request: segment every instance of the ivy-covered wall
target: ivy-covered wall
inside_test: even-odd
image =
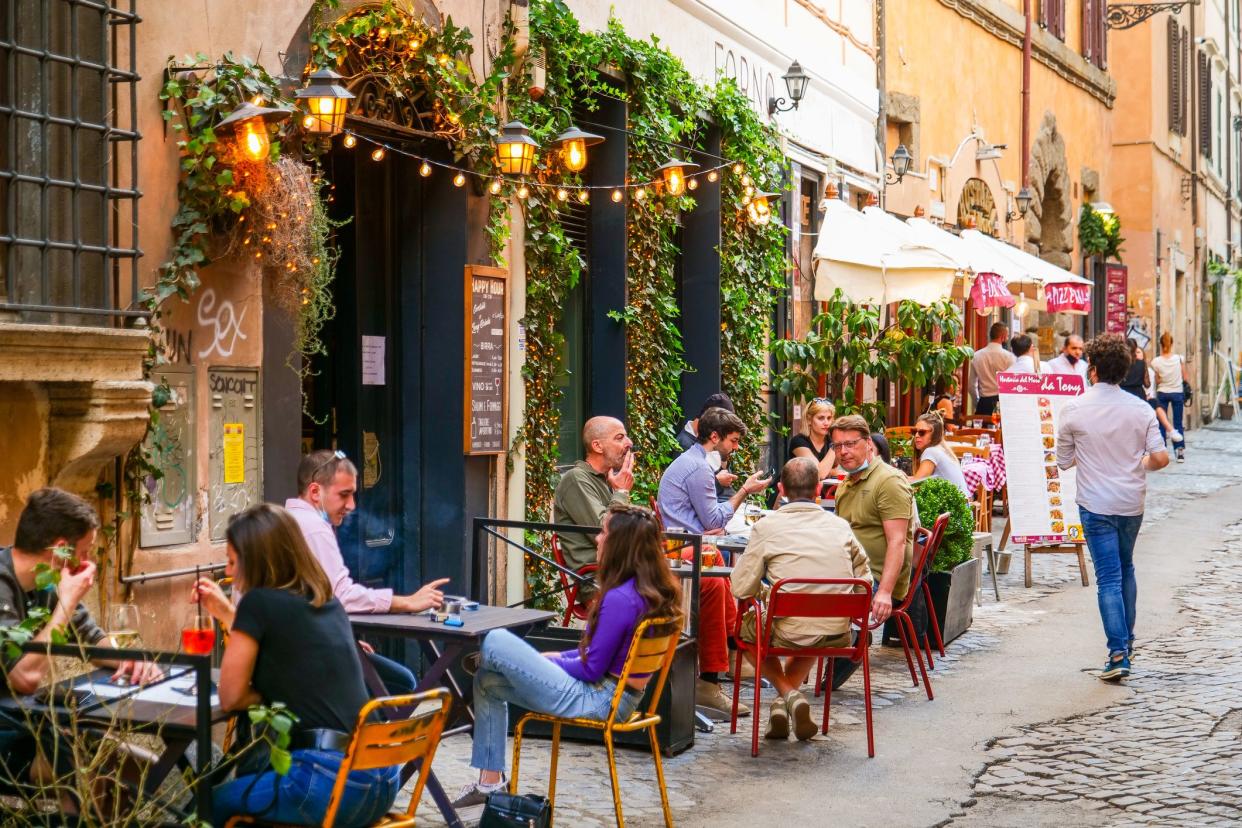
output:
[[[628,184],[659,179],[658,166],[669,158],[704,149],[708,128],[720,130],[723,159],[738,163],[721,170],[721,342],[722,384],[753,434],[743,454],[752,454],[768,423],[762,394],[769,320],[785,274],[784,229],[778,221],[761,226],[746,219],[745,201],[752,192],[783,189],[785,170],[777,137],[730,81],[708,88],[696,83],[679,60],[655,43],[630,37],[615,20],[602,32],[585,32],[560,0],[537,0],[531,5],[532,43],[546,46],[547,74],[544,94],[536,101],[528,96],[529,73],[519,70],[508,84],[509,115],[525,122],[542,146],[571,124],[571,112],[593,109],[597,95],[622,99],[627,106]],[[635,496],[641,502],[656,489],[662,469],[675,457],[681,378],[685,370],[676,289],[679,213],[695,209],[694,192],[674,197],[660,188],[629,189],[625,193],[627,208],[627,300],[609,316],[626,331],[626,421],[637,452]],[[555,486],[559,427],[559,390],[555,384],[564,344],[559,329],[565,299],[581,277],[585,263],[566,238],[556,206],[535,194],[521,202],[526,224],[527,301],[526,404],[519,440],[524,443],[526,462],[526,507],[528,520],[546,520]],[[539,159],[544,174],[559,173],[554,158]],[[600,66],[625,79],[622,86],[601,72]]]

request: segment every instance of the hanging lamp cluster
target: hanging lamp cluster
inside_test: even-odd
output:
[[[676,198],[700,187],[700,177],[711,183],[718,182],[721,170],[731,170],[743,186],[742,206],[751,222],[759,226],[769,222],[771,215],[770,199],[778,197],[779,193],[757,192],[742,163],[728,160],[707,168],[674,156],[656,168],[659,178],[616,185],[591,185],[530,180],[540,147],[524,124],[516,119],[504,125],[495,141],[494,158],[497,174],[492,176],[418,155],[344,128],[348,101],[356,97],[341,84],[342,76],[326,67],[309,74],[306,86],[295,95],[306,108],[299,123],[308,134],[328,139],[342,134],[342,146],[353,150],[361,141],[370,145],[370,159],[381,163],[390,152],[420,161],[419,175],[429,177],[437,167],[453,173],[453,186],[462,187],[469,176],[485,180],[488,191],[495,196],[507,190],[520,199],[528,198],[533,189],[543,191],[559,202],[589,203],[591,190],[609,190],[612,202],[622,203],[628,191],[636,202],[644,202],[650,191],[662,191]],[[260,99],[242,103],[215,128],[218,135],[232,135],[240,152],[255,162],[266,159],[270,152],[269,126],[291,117],[295,109],[263,106]],[[552,141],[552,150],[567,173],[579,173],[587,167],[589,149],[604,142],[604,137],[572,125]]]

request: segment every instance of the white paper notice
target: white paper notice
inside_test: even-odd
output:
[[[374,336],[362,335],[362,385],[385,385],[385,360],[386,338],[382,336]]]
[[[1074,469],[1060,470],[1056,463],[1056,436],[1060,413],[1064,405],[1085,391],[1085,382],[1077,375],[1053,374],[1002,373],[998,375],[1007,483],[1010,501],[1009,516],[1013,542],[1020,544],[1083,542],[1083,535],[1075,499],[1076,491]]]

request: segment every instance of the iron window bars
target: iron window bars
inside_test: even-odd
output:
[[[0,25],[0,269],[0,321],[106,325],[148,315],[138,308],[138,157],[136,0],[8,0]]]

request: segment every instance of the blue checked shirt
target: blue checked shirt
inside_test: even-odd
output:
[[[701,443],[696,443],[674,460],[661,479],[658,494],[658,501],[665,527],[670,530],[679,529],[692,533],[724,528],[735,512],[730,502],[717,502],[714,474],[707,461],[707,455]]]

